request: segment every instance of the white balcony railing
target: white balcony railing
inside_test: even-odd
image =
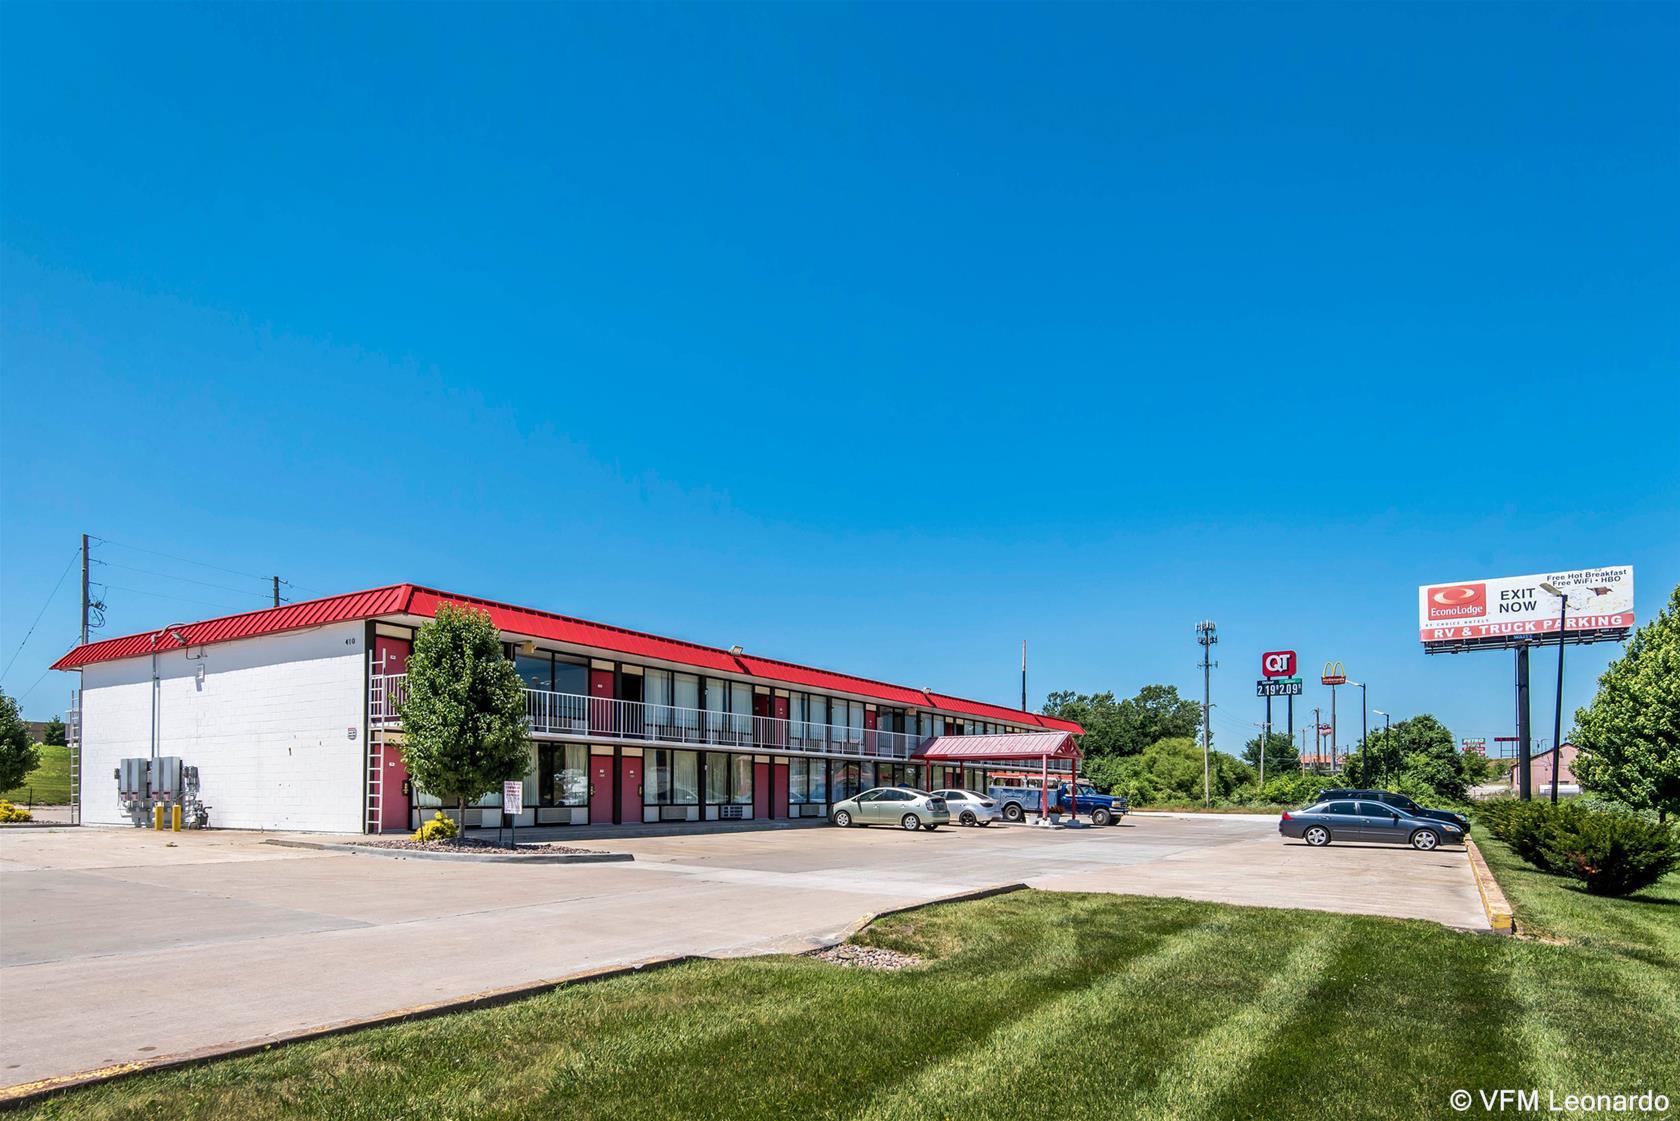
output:
[[[533,734],[618,739],[700,746],[772,749],[818,754],[909,759],[924,737],[909,733],[792,721],[779,718],[525,689],[525,711]],[[400,728],[400,709],[407,692],[406,674],[373,675],[370,680],[370,721],[388,729]]]

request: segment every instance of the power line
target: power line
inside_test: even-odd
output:
[[[8,674],[38,625],[80,555],[79,548],[64,569],[35,619],[9,660],[0,675],[0,681]]]
[[[111,545],[169,559],[234,575],[264,581],[270,580],[271,576],[250,573],[151,549],[127,544],[96,536],[92,539],[102,545]]]
[[[248,589],[234,587],[161,572],[133,567],[114,562],[95,560],[93,563],[140,574],[154,576],[176,581],[189,583],[218,590],[230,591],[236,594],[254,596],[265,599],[269,598],[267,594],[252,591]]]
[[[108,590],[124,591],[129,593],[186,603],[208,606],[237,613],[246,613],[261,609],[244,606],[239,606],[170,595],[139,589],[107,584],[103,587]]]

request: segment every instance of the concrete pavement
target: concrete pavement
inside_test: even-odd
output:
[[[1270,822],[1135,817],[1116,827],[1068,832],[1004,826],[910,834],[894,829],[789,829],[607,839],[578,831],[575,843],[635,853],[635,863],[560,866],[395,860],[266,845],[261,834],[214,831],[162,834],[113,828],[33,829],[0,833],[0,992],[8,1011],[0,1026],[0,1086],[255,1039],[601,967],[685,954],[725,956],[805,950],[835,940],[867,914],[1000,883],[1021,881],[1050,890],[1114,891],[1425,918],[1468,929],[1486,928],[1465,852],[1352,846],[1315,850],[1281,842]]]

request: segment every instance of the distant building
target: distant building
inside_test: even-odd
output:
[[[1579,793],[1580,787],[1572,767],[1578,753],[1576,746],[1567,742],[1561,745],[1558,754],[1560,759],[1558,782],[1560,792]],[[1537,792],[1543,789],[1549,791],[1552,781],[1553,752],[1548,750],[1543,753],[1533,755],[1530,760],[1532,790]],[[1518,790],[1520,786],[1520,776],[1516,759],[1502,761],[1509,767],[1507,780],[1512,791]]]

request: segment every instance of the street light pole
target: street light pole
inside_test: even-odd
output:
[[[1374,714],[1384,717],[1384,744],[1382,756],[1383,770],[1382,777],[1386,778],[1386,757],[1392,746],[1389,737],[1389,714],[1382,710],[1372,710]],[[1369,751],[1367,747],[1366,752],[1368,757]]]
[[[1560,598],[1560,610],[1558,649],[1557,693],[1555,707],[1554,732],[1551,765],[1550,801],[1555,806],[1558,798],[1558,774],[1560,758],[1564,670],[1564,650],[1568,601],[1568,595],[1549,582],[1542,582],[1541,589]]]
[[[1263,790],[1265,779],[1265,759],[1271,734],[1272,722],[1268,719],[1262,723],[1258,722],[1254,725],[1262,730],[1258,755],[1259,775],[1259,787]]]

